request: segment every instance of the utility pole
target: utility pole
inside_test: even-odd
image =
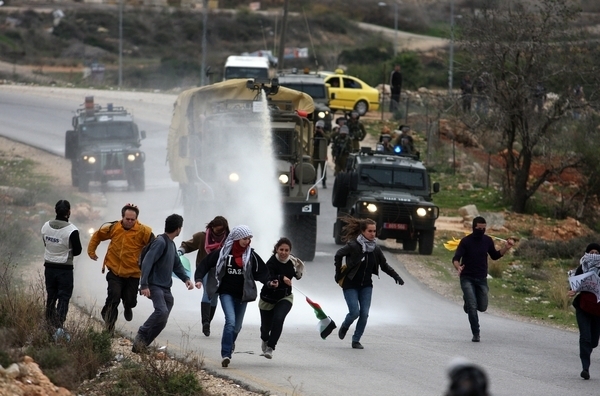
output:
[[[394,17],[394,29],[395,33],[394,40],[394,52],[393,50],[394,55],[394,59],[395,59],[397,54],[398,36],[398,3],[396,0],[394,3],[395,14]]]
[[[284,63],[285,41],[285,39],[287,24],[288,10],[289,0],[285,0],[284,3],[283,15],[281,31],[279,48],[278,55],[278,69],[283,71]]]
[[[118,82],[118,87],[121,88],[122,84],[122,62],[123,42],[123,31],[122,27],[123,13],[123,1],[125,0],[120,0],[119,5],[119,59]],[[84,43],[84,47],[85,49],[85,45]]]
[[[449,64],[448,80],[449,92],[449,96],[452,96],[453,86],[453,67],[454,45],[454,0],[451,0],[451,6],[450,33],[451,37],[450,38]]]
[[[207,30],[208,0],[203,0],[203,28],[201,56],[201,73],[200,86],[205,86],[206,68],[206,58],[207,36]]]

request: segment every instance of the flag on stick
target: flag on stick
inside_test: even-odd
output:
[[[320,333],[321,339],[326,339],[332,332],[337,326],[333,320],[325,314],[319,304],[306,297],[307,303],[313,308],[318,319],[320,320],[317,327]]]

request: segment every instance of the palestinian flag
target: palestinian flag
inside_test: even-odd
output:
[[[332,332],[337,326],[333,320],[325,314],[319,304],[314,302],[306,296],[307,303],[313,308],[318,319],[320,320],[317,327],[320,333],[321,338],[326,339]]]

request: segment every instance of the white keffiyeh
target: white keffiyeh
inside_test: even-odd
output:
[[[234,241],[236,241],[248,237],[252,237],[252,232],[248,226],[244,225],[240,225],[233,228],[227,237],[220,252],[216,268],[215,275],[217,282],[217,288],[220,282],[218,275],[225,264],[231,251]],[[248,245],[242,256],[244,271],[247,271],[250,260],[251,249]]]
[[[580,265],[581,263],[583,273],[586,273],[592,270],[594,270],[598,272],[600,269],[600,254],[584,253],[584,254],[580,260]]]

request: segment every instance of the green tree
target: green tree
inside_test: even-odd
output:
[[[569,0],[541,0],[519,7],[518,12],[508,4],[490,0],[482,2],[480,12],[464,17],[461,23],[458,43],[465,60],[460,71],[471,76],[474,81],[481,79],[483,90],[477,94],[489,101],[491,111],[481,120],[472,114],[465,114],[466,123],[484,130],[496,130],[505,154],[504,191],[515,212],[522,213],[526,211],[528,201],[545,181],[569,168],[581,166],[581,154],[574,152],[569,136],[573,131],[573,123],[566,122],[576,114],[592,110],[597,99],[597,72],[590,55],[597,44],[586,39],[586,33],[576,25],[581,11]],[[578,100],[573,93],[573,87],[578,85],[590,87],[587,101]],[[531,171],[535,156],[543,145],[544,155],[535,159],[541,170]]]

